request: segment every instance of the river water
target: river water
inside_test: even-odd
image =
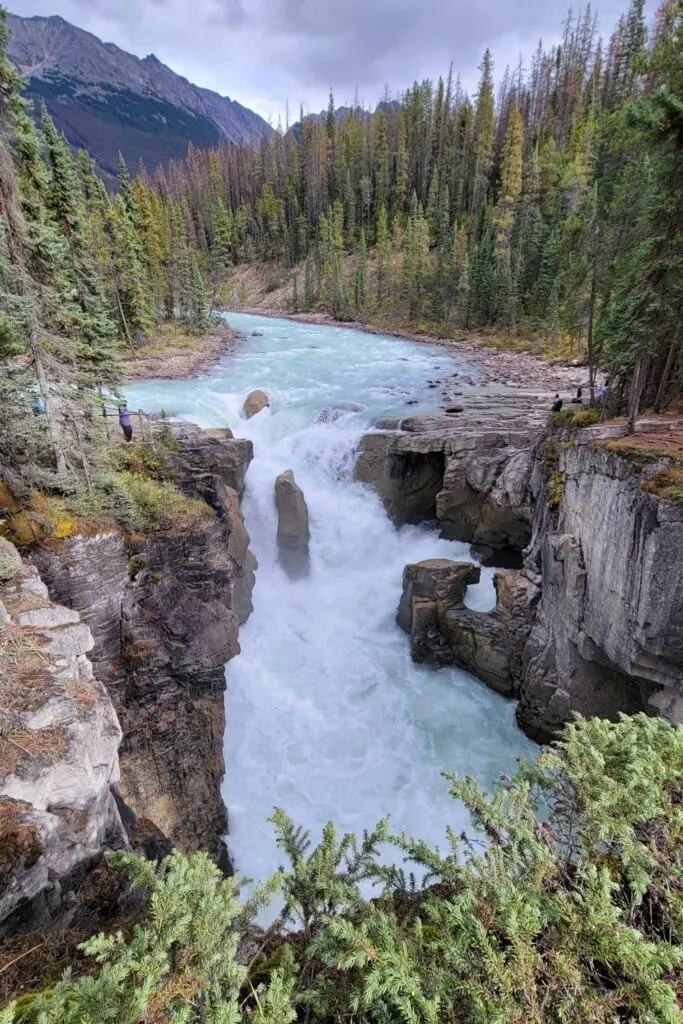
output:
[[[254,878],[265,878],[282,862],[267,818],[278,805],[318,838],[321,826],[331,818],[343,831],[368,829],[389,812],[394,828],[436,843],[444,841],[446,824],[463,829],[468,815],[449,797],[443,769],[472,775],[489,787],[502,772],[511,772],[519,755],[533,756],[536,749],[515,726],[513,706],[460,669],[433,670],[411,663],[407,638],[394,623],[404,564],[432,557],[470,558],[467,545],[441,540],[433,528],[408,526],[396,531],[373,491],[353,481],[354,454],[360,438],[378,416],[436,410],[439,402],[427,381],[457,372],[476,381],[477,371],[437,348],[352,330],[229,313],[228,323],[249,336],[205,378],[138,383],[125,389],[130,406],[189,420],[204,426],[226,426],[254,442],[255,458],[248,472],[243,507],[258,563],[252,616],[240,632],[241,654],[227,665],[224,797],[230,818],[229,850],[237,870]],[[292,582],[277,562],[274,477],[291,468],[308,502],[311,530],[311,564],[309,577]],[[482,611],[494,606],[492,570],[483,569],[481,584],[468,590],[467,604]],[[245,396],[257,386],[269,392],[271,408],[248,421],[240,415]],[[341,402],[363,406],[333,418],[320,413]]]

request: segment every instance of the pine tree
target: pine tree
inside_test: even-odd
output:
[[[105,301],[102,285],[86,231],[85,203],[67,141],[57,131],[44,106],[42,112],[42,125],[51,171],[47,205],[55,218],[68,245],[71,269],[81,315],[74,325],[77,332],[74,339],[81,377],[88,376],[98,387],[116,385],[120,379],[117,360],[118,346],[114,324]]]
[[[306,259],[305,268],[304,291],[304,310],[309,311],[315,307],[315,293],[314,276],[313,257],[310,252]]]
[[[495,239],[494,243],[496,258],[501,261],[509,252],[510,242],[516,205],[522,189],[523,128],[521,114],[516,103],[511,110],[509,124],[504,140],[501,165],[499,195],[492,217]]]
[[[470,276],[467,232],[464,227],[459,227],[454,228],[450,260],[450,281],[449,292],[452,297],[448,305],[457,327],[463,329],[468,327],[470,295]]]
[[[362,319],[366,312],[368,299],[368,276],[367,253],[364,230],[361,228],[359,248],[357,260],[355,279],[355,297],[356,315]]]
[[[475,217],[486,196],[493,156],[494,134],[493,60],[491,54],[487,47],[480,66],[481,76],[477,99],[473,133],[473,164],[470,213]]]

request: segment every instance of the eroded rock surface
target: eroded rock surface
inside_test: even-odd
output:
[[[96,639],[92,657],[97,675],[107,687],[124,730],[120,753],[122,795],[137,816],[152,820],[181,850],[205,849],[220,858],[223,854],[222,836],[227,832],[227,817],[220,792],[223,775],[225,663],[239,652],[238,628],[250,612],[255,563],[239,506],[239,495],[252,452],[250,442],[233,439],[229,431],[207,431],[185,424],[175,429],[179,447],[179,482],[188,495],[205,498],[217,513],[189,530],[181,528],[128,539],[119,533],[66,539],[60,552],[38,550],[33,555],[55,598],[79,613]]]
[[[478,554],[500,557],[506,551],[517,551],[524,568],[496,573],[497,605],[493,612],[481,614],[434,595],[414,595],[410,630],[415,658],[469,669],[500,692],[519,697],[518,720],[528,734],[545,741],[575,713],[608,717],[644,710],[683,724],[683,505],[644,492],[641,485],[666,463],[635,464],[628,454],[606,448],[606,441],[623,433],[623,425],[568,430],[549,427],[546,414],[531,407],[523,419],[513,415],[494,430],[493,413],[468,417],[467,410],[455,426],[447,417],[416,417],[383,425],[386,431],[365,436],[356,466],[358,478],[375,485],[395,523],[437,517],[443,535],[474,543]],[[443,478],[439,480],[439,459],[443,460]],[[642,433],[654,427],[643,422]]]
[[[542,597],[524,657],[524,676],[518,713],[521,724],[531,733],[546,738],[574,712],[612,717],[619,711],[627,713],[645,709],[660,714],[681,725],[683,718],[683,506],[640,490],[643,475],[628,458],[592,441],[595,435],[587,431],[576,442],[555,444],[551,452],[545,446],[546,472],[538,470],[536,515],[529,563],[540,572]]]
[[[483,554],[511,550],[520,553],[530,541],[533,510],[530,482],[534,447],[548,417],[544,404],[536,397],[507,395],[470,398],[459,415],[416,416],[377,424],[389,432],[368,434],[363,438],[356,466],[356,478],[375,487],[391,519],[397,524],[437,519],[444,537],[479,545]]]
[[[480,568],[474,564],[435,559],[409,565],[404,570],[402,594],[396,621],[410,635],[412,660],[439,666],[456,665],[474,674],[500,693],[511,696],[515,693],[519,657],[531,627],[531,620],[510,597],[525,587],[515,573],[503,572],[497,574],[498,606],[495,611],[486,613],[471,610],[463,604],[467,586],[480,581]]]
[[[280,560],[288,574],[294,578],[306,575],[309,565],[309,543],[310,535],[308,511],[303,491],[296,482],[292,470],[287,470],[275,479],[275,498],[278,511],[278,523],[277,538]]]
[[[0,578],[0,883],[0,935],[23,928],[42,929],[65,912],[71,890],[100,857],[103,849],[127,847],[128,841],[113,791],[119,780],[118,749],[122,733],[113,704],[104,686],[94,675],[89,656],[94,643],[91,631],[74,610],[53,603],[35,567],[22,563],[13,547],[3,540],[0,551],[5,569]]]
[[[269,398],[267,394],[260,389],[256,389],[247,396],[243,405],[243,411],[246,418],[250,418],[256,415],[264,409],[269,407]]]

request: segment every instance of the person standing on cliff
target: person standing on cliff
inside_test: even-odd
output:
[[[119,406],[119,423],[122,429],[126,443],[131,441],[133,432],[131,419],[131,415],[126,403]]]

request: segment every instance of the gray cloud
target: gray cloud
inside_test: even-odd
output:
[[[151,52],[191,80],[236,98],[267,116],[282,114],[287,96],[294,111],[302,101],[306,109],[317,110],[325,106],[330,85],[339,103],[351,102],[356,89],[368,105],[374,105],[387,84],[393,95],[417,78],[445,73],[451,60],[468,88],[475,85],[480,57],[487,44],[492,50],[498,72],[531,54],[539,37],[550,42],[559,36],[568,0],[478,0],[283,0],[20,0],[18,14],[59,14],[103,38],[140,55]],[[608,0],[602,9],[602,31],[607,35],[627,0]]]

